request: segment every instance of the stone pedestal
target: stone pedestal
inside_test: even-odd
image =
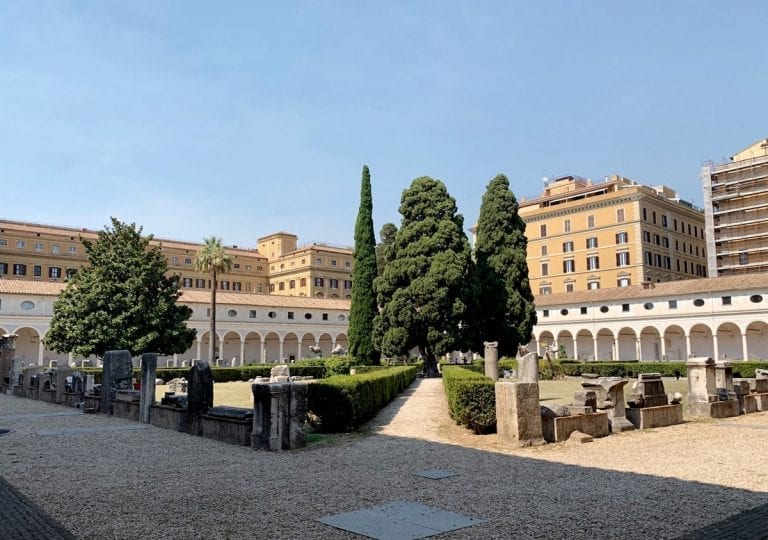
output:
[[[104,356],[103,363],[101,394],[101,403],[100,412],[104,414],[112,414],[112,403],[118,390],[126,390],[131,388],[132,370],[132,359],[129,351],[125,350],[117,350],[115,351],[107,351]]]
[[[548,442],[561,442],[567,440],[570,435],[576,431],[589,435],[596,438],[606,436],[610,434],[609,422],[607,413],[592,413],[588,414],[584,414],[565,416],[542,416],[543,437]]]
[[[9,386],[8,393],[12,393],[15,394],[15,389],[19,384],[19,379],[22,374],[23,364],[22,358],[18,356],[14,356],[11,360],[11,365],[9,373]]]
[[[711,358],[692,358],[686,363],[688,378],[689,392],[687,398],[688,414],[692,416],[706,416],[716,418],[722,418],[739,415],[739,401],[735,399],[730,399],[726,388],[723,388],[724,392],[723,397],[729,398],[722,401],[718,392],[716,366],[715,361]],[[732,389],[732,379],[728,381],[728,372],[721,365],[720,382],[725,385],[730,383]],[[735,398],[735,393],[731,389],[730,393]]]
[[[518,359],[518,376],[519,382],[532,383],[538,383],[539,379],[539,371],[538,358],[536,353],[530,352],[519,358]]]
[[[484,354],[485,376],[494,380],[498,380],[498,342],[484,342],[485,350]]]
[[[597,397],[597,408],[608,413],[610,427],[612,434],[635,429],[635,426],[626,418],[626,405],[623,388],[630,381],[617,377],[600,377],[598,378],[592,378],[582,381],[582,385],[585,390],[594,391]]]
[[[678,404],[674,405],[663,405],[654,407],[632,408],[627,409],[626,414],[628,420],[638,429],[646,429],[669,426],[683,423],[682,405]]]
[[[74,371],[73,369],[60,367],[56,371],[56,395],[55,402],[60,404],[64,404],[64,395],[66,388],[66,378],[71,375]]]
[[[150,409],[155,401],[156,375],[157,361],[157,354],[153,353],[143,353],[141,359],[141,387],[139,420],[144,423],[149,423],[150,419]]]
[[[254,406],[253,427],[251,435],[251,444],[254,449],[275,450],[293,449],[305,446],[303,427],[306,414],[306,404],[307,386],[302,383],[253,383],[252,388],[254,399]]]
[[[503,381],[495,383],[497,431],[500,441],[506,444],[516,446],[529,446],[543,444],[542,421],[540,411],[538,383],[512,382]]]

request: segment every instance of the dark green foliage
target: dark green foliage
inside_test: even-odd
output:
[[[359,211],[355,227],[354,265],[352,273],[352,297],[349,318],[349,353],[354,358],[355,363],[371,365],[379,363],[379,354],[374,346],[372,337],[373,331],[373,321],[378,309],[373,285],[377,272],[374,229],[373,228],[371,183],[368,167],[364,165],[363,169]]]
[[[239,381],[247,381],[256,377],[269,377],[271,369],[278,364],[259,364],[247,366],[231,368],[212,367],[211,371],[215,383]],[[317,379],[325,378],[326,369],[322,366],[314,365],[302,365],[295,363],[290,365],[290,372],[292,376],[311,376]],[[162,379],[166,383],[175,378],[186,378],[189,372],[189,367],[182,368],[157,368],[156,378]],[[95,383],[101,383],[102,368],[85,367],[75,369],[84,375],[91,374],[95,376]],[[139,380],[141,376],[140,369],[133,369],[133,377]]]
[[[350,369],[355,363],[353,358],[349,356],[335,356],[324,360],[324,365],[326,372],[326,376],[341,375],[348,375]]]
[[[413,347],[418,347],[425,364],[425,371],[431,375],[436,373],[436,357],[447,352],[464,348],[462,325],[468,318],[467,304],[472,292],[467,288],[471,281],[472,263],[468,240],[463,229],[463,218],[457,211],[455,202],[441,182],[428,177],[416,178],[402,196],[400,208],[402,224],[389,248],[387,263],[383,273],[374,282],[378,303],[381,309],[374,322],[374,343],[386,357],[406,356]]]
[[[532,328],[536,322],[536,313],[529,281],[526,258],[527,240],[525,236],[525,224],[518,212],[518,202],[509,187],[509,182],[504,175],[498,175],[489,184],[483,198],[478,221],[475,251],[478,298],[477,324],[472,330],[474,338],[474,349],[481,350],[483,341],[498,341],[499,355],[515,355],[518,344],[527,344],[530,340]]]
[[[408,387],[416,379],[416,367],[412,366],[394,367],[360,375],[337,375],[308,385],[307,403],[310,422],[321,432],[336,432],[354,430],[371,418],[385,405],[391,401],[396,395]]]
[[[394,241],[397,231],[397,227],[391,223],[385,223],[380,232],[380,243],[376,245],[376,258],[378,271],[378,275],[382,275],[389,260],[390,252],[390,247]]]
[[[189,307],[177,304],[180,293],[178,276],[166,277],[167,262],[159,248],[148,246],[152,236],[141,238],[141,229],[134,224],[127,225],[112,217],[112,227],[99,232],[95,242],[82,240],[89,263],[73,276],[54,304],[51,326],[44,341],[49,349],[59,352],[72,352],[76,357],[101,356],[108,350],[126,349],[134,356],[146,352],[156,352],[160,354],[182,353],[188,349],[194,340],[196,332],[185,324],[193,312]]]
[[[444,388],[447,396],[451,416],[458,424],[466,426],[478,434],[494,432],[496,428],[495,391],[495,382],[474,370],[463,367],[446,365],[442,368]]]

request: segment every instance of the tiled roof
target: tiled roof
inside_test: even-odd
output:
[[[314,298],[291,296],[282,296],[246,293],[238,293],[217,291],[217,303],[229,305],[246,305],[268,307],[289,307],[312,309],[325,309],[350,310],[350,301],[342,299]],[[0,279],[0,294],[24,294],[50,296],[57,296],[65,286],[65,283],[7,279]],[[206,304],[210,303],[210,290],[183,290],[180,300],[185,303]]]
[[[702,278],[650,284],[646,285],[636,285],[628,287],[591,290],[536,296],[535,303],[538,308],[568,304],[578,304],[640,299],[645,298],[674,296],[757,289],[768,291],[768,274],[762,273],[719,277],[715,278]]]

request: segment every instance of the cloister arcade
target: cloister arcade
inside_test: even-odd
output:
[[[585,361],[683,361],[691,357],[708,357],[731,361],[768,359],[768,323],[763,319],[743,322],[725,322],[714,325],[701,322],[671,323],[664,325],[645,324],[636,326],[625,324],[581,327],[577,324],[569,325],[538,327],[534,329],[535,342],[531,346],[537,346],[542,354],[544,346],[564,347],[567,357]]]

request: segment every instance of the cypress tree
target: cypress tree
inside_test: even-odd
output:
[[[377,274],[376,247],[372,215],[372,200],[370,175],[368,167],[364,165],[362,173],[360,204],[355,227],[354,266],[352,273],[352,296],[349,320],[349,352],[358,364],[379,364],[379,355],[373,343],[373,322],[378,310],[373,284]]]
[[[477,279],[478,306],[482,306],[476,316],[475,348],[482,351],[482,341],[499,341],[499,356],[513,356],[519,344],[527,344],[530,340],[532,329],[536,322],[536,313],[529,281],[526,257],[527,241],[525,234],[526,225],[518,213],[519,205],[506,177],[500,173],[489,184],[483,197],[478,221],[475,251]]]

